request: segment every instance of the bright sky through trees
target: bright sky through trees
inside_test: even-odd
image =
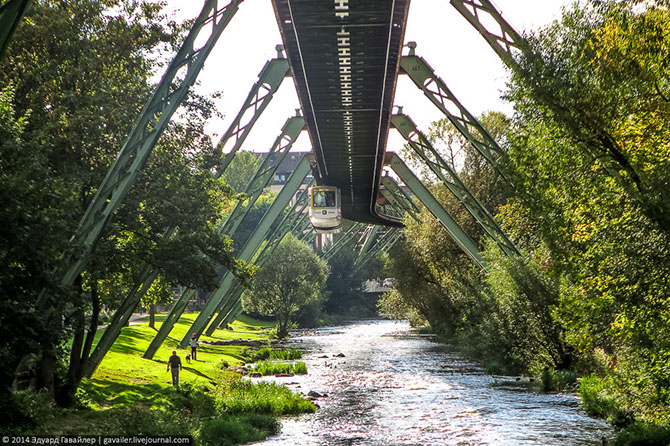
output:
[[[499,97],[505,85],[507,75],[503,64],[478,34],[446,0],[415,0],[411,2],[404,42],[417,41],[417,54],[425,58],[461,102],[476,116],[486,110],[511,111],[510,105],[502,102]],[[201,92],[223,91],[223,96],[216,104],[225,116],[223,120],[212,120],[207,129],[218,140],[233,119],[266,61],[276,55],[275,46],[282,42],[270,0],[246,0],[241,5],[239,11],[221,37],[199,78]],[[287,78],[244,145],[244,150],[265,151],[269,149],[286,119],[294,114],[299,105],[292,80]],[[509,22],[519,31],[532,29],[550,22],[560,15],[561,6],[569,4],[569,0],[497,0],[495,4]],[[395,104],[404,106],[404,110],[424,132],[431,122],[441,118],[441,114],[405,76],[401,76],[396,89]],[[190,0],[168,0],[169,5],[176,10],[177,18],[194,18],[199,12],[203,2]],[[391,131],[387,150],[399,150],[404,140],[395,131]],[[302,134],[293,149],[309,150],[311,146],[307,133]]]

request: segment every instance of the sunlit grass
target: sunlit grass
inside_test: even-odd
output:
[[[296,374],[307,374],[307,368],[305,362],[289,363],[270,361],[260,361],[254,368],[254,372],[264,376],[268,375],[289,374],[295,375]]]

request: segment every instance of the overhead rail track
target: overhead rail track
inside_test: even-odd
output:
[[[316,176],[318,184],[339,187],[342,195],[342,216],[346,219],[381,225],[400,226],[399,221],[383,216],[377,205],[377,199],[393,98],[409,3],[408,0],[383,1],[373,0],[354,2],[347,1],[273,0],[273,5],[317,162]]]

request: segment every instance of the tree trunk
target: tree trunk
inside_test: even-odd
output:
[[[149,307],[149,327],[153,329],[155,329],[155,304],[151,304]]]

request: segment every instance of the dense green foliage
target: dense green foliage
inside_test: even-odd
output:
[[[580,388],[586,410],[627,428],[616,444],[668,444],[667,429],[652,427],[670,424],[670,255],[670,69],[670,13],[665,2],[592,2],[565,10],[562,19],[527,37],[528,47],[518,56],[519,70],[514,70],[507,96],[515,105],[515,116],[509,120],[489,114],[480,119],[508,153],[501,161],[511,183],[502,182],[444,121],[435,125],[431,134],[436,140],[450,141],[452,152],[464,151],[464,166],[456,165],[468,185],[495,216],[523,254],[520,258],[509,258],[481,235],[482,231],[441,186],[432,186],[437,197],[482,247],[489,264],[485,271],[476,270],[443,229],[424,212],[421,223],[408,221],[405,240],[392,252],[393,275],[399,279],[397,289],[382,300],[382,310],[388,314],[415,313],[485,362],[491,371],[531,374],[542,378],[548,387],[560,387],[576,373],[582,377]]]
[[[289,363],[274,361],[261,361],[255,365],[254,372],[264,376],[266,375],[289,374],[307,374],[307,368],[305,362],[297,362]]]
[[[117,0],[68,2],[36,0],[3,56],[0,86],[0,255],[3,264],[0,274],[0,336],[4,340],[0,352],[0,401],[5,405],[17,369],[37,378],[30,384],[46,388],[62,405],[72,402],[93,343],[98,315],[113,312],[147,268],[159,272],[159,279],[143,302],[169,301],[173,285],[211,287],[216,277],[216,264],[225,264],[239,275],[249,272],[233,258],[231,241],[214,229],[228,206],[229,189],[212,175],[220,155],[203,131],[206,119],[213,113],[212,100],[192,93],[177,113],[181,118],[167,127],[140,175],[89,259],[86,269],[71,289],[60,289],[62,255],[79,249],[68,242],[154,87],[152,80],[171,56],[188,27],[169,20],[161,11],[163,5],[144,1]],[[51,317],[45,318],[34,307],[41,290],[45,290]],[[174,237],[165,237],[170,228],[180,228]]]
[[[274,251],[270,260],[256,273],[253,290],[246,290],[241,298],[245,309],[267,315],[273,315],[277,322],[277,337],[284,338],[288,333],[292,319],[299,308],[314,301],[318,297],[324,286],[328,273],[328,266],[326,262],[315,254],[307,244],[298,240],[294,235],[288,234],[280,243]]]

